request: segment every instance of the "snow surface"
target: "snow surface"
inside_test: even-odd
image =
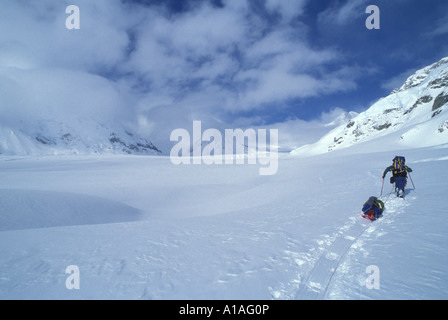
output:
[[[379,196],[382,183],[381,175],[396,154],[383,143],[368,142],[330,153],[308,157],[280,155],[278,175],[260,177],[257,165],[173,165],[168,157],[138,156],[6,156],[0,157],[0,299],[256,299],[448,299],[447,211],[446,198],[448,187],[448,145],[400,151],[414,171],[412,175],[416,190],[409,181],[405,200],[389,195],[391,187],[386,178],[383,200],[387,203],[384,217],[373,223],[360,218],[361,206],[371,196]],[[66,268],[71,265],[79,266],[80,290],[66,289]],[[366,268],[373,265],[380,270],[380,290],[368,289]]]

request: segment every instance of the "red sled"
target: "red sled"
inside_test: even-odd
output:
[[[363,218],[367,220],[372,221],[372,222],[377,220],[379,218],[376,218],[376,217],[363,214],[362,213],[362,218]]]

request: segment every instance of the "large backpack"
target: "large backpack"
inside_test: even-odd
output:
[[[393,160],[393,171],[392,169],[393,176],[393,180],[396,178],[401,177],[407,178],[407,173],[405,163],[405,157],[400,156],[396,156]],[[394,181],[393,182],[391,177],[391,183],[395,182]]]
[[[400,172],[405,171],[405,157],[400,156],[396,156],[393,160],[393,167],[394,171]]]
[[[365,218],[367,218],[371,220],[375,220],[382,216],[382,214],[384,210],[384,203],[376,197],[370,197],[369,199],[364,205],[362,209],[364,219]]]

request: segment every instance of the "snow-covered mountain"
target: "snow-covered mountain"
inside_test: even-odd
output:
[[[448,143],[448,57],[440,61],[418,71],[414,75],[410,76],[401,88],[395,90],[388,96],[379,100],[367,110],[334,129],[314,144],[304,146],[293,151],[294,155],[307,155],[324,153],[352,146],[359,143],[376,139],[381,143],[381,138],[391,141],[394,148],[401,149],[409,147],[425,147]]]
[[[349,112],[344,112],[342,113],[332,121],[324,125],[328,128],[338,127],[342,125],[344,125],[359,115],[357,112],[351,111]]]
[[[82,119],[78,118],[67,121],[47,120],[38,120],[31,122],[22,122],[5,125],[0,122],[0,154],[9,155],[38,155],[61,154],[134,154],[157,155],[162,152],[150,141],[119,125],[113,126],[104,125],[92,119]]]

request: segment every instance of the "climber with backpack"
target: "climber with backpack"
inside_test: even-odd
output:
[[[405,193],[405,189],[407,184],[407,179],[408,173],[413,172],[411,168],[405,165],[405,157],[400,156],[396,156],[392,161],[393,161],[392,165],[386,168],[383,174],[382,178],[384,180],[388,172],[392,170],[392,176],[390,180],[391,184],[395,183],[395,189],[397,197],[403,198]]]

